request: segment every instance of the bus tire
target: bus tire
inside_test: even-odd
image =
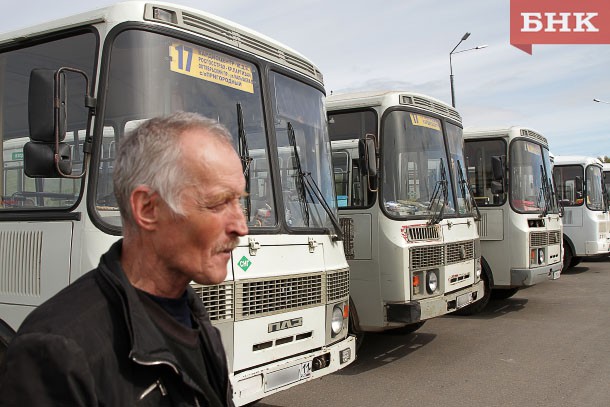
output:
[[[516,294],[519,290],[518,286],[517,288],[499,289],[493,289],[491,292],[491,299],[494,300],[504,300],[509,298]]]
[[[352,300],[351,295],[349,298],[349,319],[348,332],[356,338],[356,351],[357,353],[365,339],[365,332],[361,329],[359,324],[359,320],[356,308]]]
[[[571,246],[564,241],[564,249],[563,266],[563,270],[567,270],[572,267],[571,263],[572,263],[573,256],[573,252],[572,251]]]
[[[570,263],[570,267],[576,267],[581,262],[583,258],[582,257],[574,256],[573,256],[571,261]]]
[[[481,277],[484,283],[484,290],[483,297],[471,304],[464,307],[453,312],[453,314],[460,316],[469,316],[477,314],[483,311],[489,302],[491,297],[491,292],[492,292],[489,275],[490,271],[485,261],[481,263],[483,268],[482,272]]]

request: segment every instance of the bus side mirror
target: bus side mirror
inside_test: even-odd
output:
[[[574,180],[575,190],[576,193],[579,194],[579,197],[582,198],[583,188],[583,181],[582,177],[578,176],[576,176]]]
[[[368,138],[365,140],[367,157],[366,159],[367,161],[367,169],[370,177],[376,177],[378,172],[377,163],[376,152],[376,148],[375,143],[373,139]]]
[[[504,193],[504,163],[503,156],[492,156],[491,159],[492,173],[491,190],[492,194],[500,194]]]
[[[66,131],[66,91],[65,76],[63,73],[58,76],[60,83],[56,84],[55,79],[56,71],[45,69],[33,69],[30,74],[28,101],[28,119],[30,131],[30,139],[35,142],[41,142],[54,143],[56,125],[59,136],[59,141],[63,141]],[[58,116],[56,121],[54,101],[56,88],[59,93]]]
[[[72,170],[71,147],[66,143],[60,142],[58,145],[58,162],[56,166],[55,161],[55,144],[31,141],[24,144],[24,174],[31,178],[60,178],[64,174],[71,174]],[[57,170],[58,165],[61,172]]]
[[[359,139],[359,158],[361,163],[360,168],[366,171],[368,185],[369,190],[373,192],[377,191],[377,178],[378,172],[376,150],[374,135],[370,134],[366,134],[364,139]]]
[[[491,184],[491,193],[495,195],[504,193],[504,189],[501,181],[492,181]]]
[[[62,142],[66,133],[66,92],[65,75],[61,73],[56,75],[56,71],[45,69],[33,69],[30,74],[28,101],[28,118],[30,133],[30,141],[24,145],[24,172],[28,177],[37,178],[47,177],[56,178],[71,174],[72,170],[71,150],[69,145]]]
[[[493,180],[496,181],[502,181],[504,178],[504,168],[503,157],[501,156],[492,156],[491,159]]]

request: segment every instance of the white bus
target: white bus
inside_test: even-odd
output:
[[[610,201],[610,163],[602,163],[602,165],[604,172],[604,188],[606,192],[606,196]]]
[[[484,298],[484,287],[480,277],[480,246],[474,216],[475,210],[465,180],[461,118],[458,112],[444,103],[426,96],[407,92],[365,92],[328,96],[327,103],[329,130],[333,152],[334,177],[340,217],[344,231],[345,252],[350,266],[351,328],[354,333],[397,329],[407,333],[418,329],[426,320],[455,311]]]
[[[481,215],[479,227],[485,283],[491,288],[491,297],[497,299],[509,298],[519,290],[545,281],[559,278],[562,268],[561,254],[562,248],[562,227],[559,208],[552,183],[552,167],[547,139],[537,132],[521,126],[481,129],[464,129],[464,147],[468,169],[468,178]]]
[[[180,110],[196,112],[219,120],[231,130],[243,162],[249,196],[242,201],[250,230],[234,251],[225,283],[215,286],[195,286],[222,338],[227,352],[236,405],[244,405],[291,386],[332,373],[355,360],[355,338],[348,335],[349,289],[349,268],[344,256],[334,194],[330,146],[325,117],[323,80],[318,68],[297,52],[246,28],[203,12],[165,3],[127,2],[0,36],[0,105],[2,146],[0,188],[0,324],[17,329],[29,311],[97,265],[101,254],[121,236],[121,223],[111,181],[116,145],[124,134],[144,119]],[[58,149],[59,169],[40,156],[47,152],[51,158]],[[23,149],[34,127],[42,139]],[[55,105],[51,90],[56,80],[61,96]],[[54,129],[68,134],[55,146]],[[53,128],[54,109],[60,120]]]
[[[563,218],[564,260],[565,269],[578,265],[583,257],[607,255],[610,251],[610,219],[608,211],[608,199],[604,191],[605,187],[601,162],[597,158],[582,156],[555,156],[553,174],[560,202],[564,209],[565,214]]]

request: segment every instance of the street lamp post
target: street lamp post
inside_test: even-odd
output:
[[[455,54],[472,50],[476,50],[488,47],[485,45],[481,45],[471,48],[455,52],[459,45],[464,41],[470,36],[470,32],[466,32],[461,39],[449,54],[450,66],[450,80],[451,94],[452,106],[455,107],[454,81],[454,76],[452,70],[452,55]]]
[[[610,102],[602,100],[595,98],[592,100],[595,102],[607,104],[610,104]]]

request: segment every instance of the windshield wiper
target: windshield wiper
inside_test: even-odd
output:
[[[475,220],[481,220],[481,215],[472,190],[471,186],[464,176],[461,165],[460,160],[457,160],[458,173],[459,179],[460,188],[462,193],[463,198],[466,200],[466,189],[468,192],[469,196],[470,208],[470,212],[474,208],[477,214]]]
[[[302,199],[302,203],[304,210],[304,214],[306,217],[306,225],[309,226],[309,214],[307,202],[305,196],[305,189],[312,200],[315,197],[322,206],[329,217],[335,229],[336,233],[332,240],[343,240],[342,230],[339,223],[332,210],[324,198],[323,194],[318,185],[315,181],[310,172],[303,172],[298,151],[294,129],[291,123],[288,121],[288,137],[290,145],[293,149],[298,178],[299,188],[297,188]]]
[[[250,184],[250,165],[253,160],[249,155],[249,152],[246,135],[244,124],[243,113],[241,103],[238,102],[236,106],[237,108],[238,130],[238,151],[242,164],[243,173],[246,182],[245,193],[245,201],[246,219],[250,221],[251,209]]]
[[[294,164],[296,168],[297,174],[297,189],[301,202],[301,206],[306,226],[309,226],[309,211],[306,199],[305,190],[305,184],[303,179],[303,175],[300,158],[299,156],[295,133],[292,125],[289,121],[287,124],[287,130],[288,140],[293,150],[294,158]]]
[[[551,198],[552,198],[551,193],[548,182],[548,179],[545,173],[543,165],[540,165],[541,181],[541,189],[538,198],[537,204],[540,209],[540,203],[543,198],[544,200],[544,206],[541,213],[540,217],[544,217],[550,212]]]
[[[448,200],[448,185],[444,163],[441,158],[440,165],[441,179],[436,182],[428,210],[432,211],[434,207],[441,206],[437,211],[433,212],[428,224],[433,225],[439,223],[443,218],[444,208]],[[442,194],[443,201],[441,205],[441,195]]]

